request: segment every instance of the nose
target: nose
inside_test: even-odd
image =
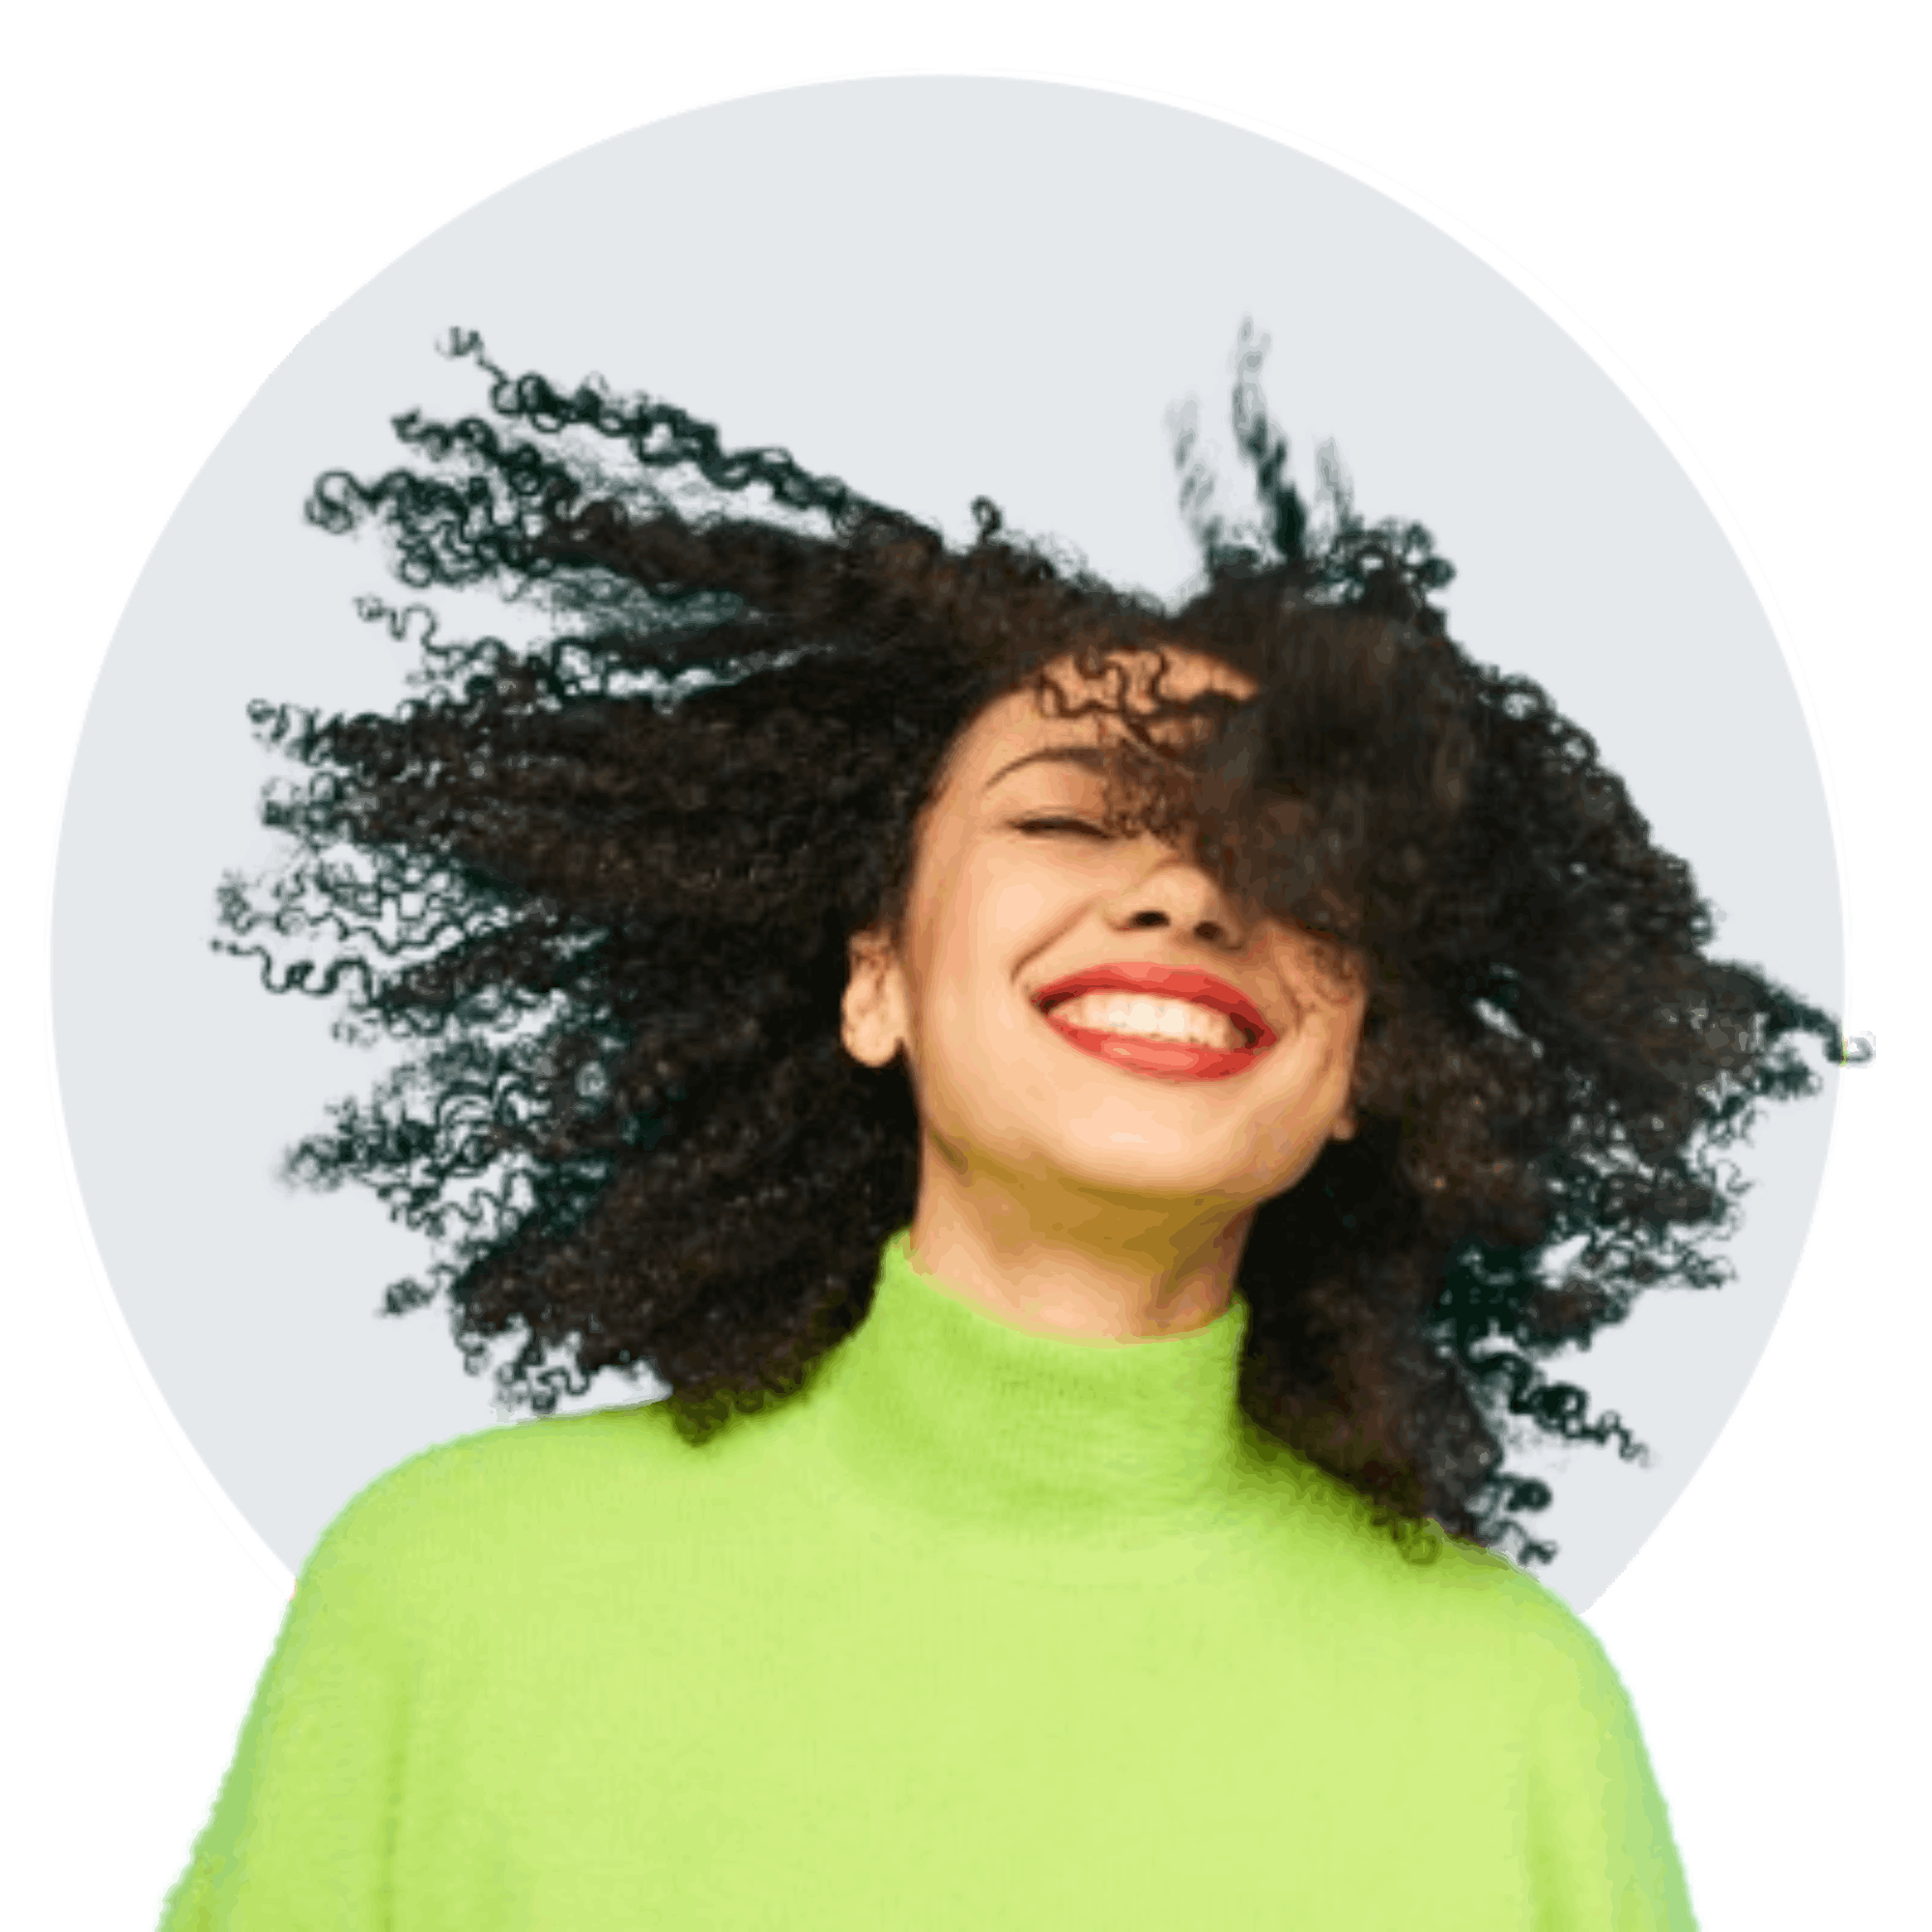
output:
[[[1237,951],[1247,942],[1248,922],[1223,889],[1187,857],[1170,850],[1127,890],[1112,897],[1103,910],[1108,923],[1120,930],[1168,928],[1187,932],[1205,944],[1224,951]]]
[[[1236,943],[1229,936],[1229,929],[1218,920],[1195,920],[1193,936],[1214,947],[1230,947]],[[1173,925],[1174,922],[1163,912],[1154,906],[1145,906],[1125,923],[1129,925]]]

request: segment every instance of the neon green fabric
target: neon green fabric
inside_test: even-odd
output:
[[[1501,1559],[1440,1541],[1434,1562],[1406,1561],[1350,1493],[1245,1425],[1235,1399],[1246,1303],[1192,1333],[1127,1344],[1038,1336],[1008,1325],[918,1272],[900,1235],[886,1249],[871,1312],[799,1396],[688,1446],[658,1405],[529,1422],[443,1444],[380,1479],[332,1523],[306,1565],[210,1822],[163,1917],[167,1932],[601,1932],[601,1928],[978,1932],[1293,1927],[1352,1932],[1634,1932],[1692,1924],[1677,1858],[1627,1699],[1592,1635],[1548,1594]]]

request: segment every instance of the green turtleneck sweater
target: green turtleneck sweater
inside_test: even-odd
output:
[[[435,1448],[371,1485],[328,1528],[305,1567],[210,1821],[163,1917],[167,1932],[582,1932],[660,1926],[685,1932],[993,1932],[1290,1927],[1331,1932],[1626,1932],[1691,1924],[1681,1872],[1627,1699],[1592,1635],[1548,1594],[1501,1559],[1442,1540],[1432,1562],[1407,1561],[1349,1492],[1246,1426],[1235,1400],[1246,1304],[1187,1334],[1125,1344],[1039,1336],[1003,1322],[916,1271],[901,1235],[887,1247],[871,1311],[799,1395],[691,1447],[655,1405],[498,1428]]]

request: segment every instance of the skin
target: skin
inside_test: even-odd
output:
[[[1303,1177],[1329,1140],[1353,1134],[1350,1090],[1366,998],[1358,976],[1299,928],[1235,902],[1186,853],[1151,837],[1107,838],[1100,827],[1105,779],[1093,766],[1054,757],[1005,768],[1038,752],[1093,751],[1123,729],[1113,717],[1056,718],[1030,689],[996,699],[960,734],[920,825],[912,881],[897,934],[877,926],[854,937],[841,1022],[845,1049],[867,1065],[883,1066],[903,1053],[921,1116],[921,1179],[911,1239],[914,1262],[948,1290],[1030,1331],[1118,1343],[1155,1338],[1203,1326],[1227,1309],[1255,1209]],[[1055,1034],[1032,1004],[1030,992],[1075,970],[1124,960],[1201,968],[1229,981],[1257,1005],[1279,1038],[1250,1068],[1227,1078],[1183,1082],[1153,1077],[1086,1054]],[[1246,698],[1253,684],[1211,657],[1170,649],[1164,689],[1185,699],[1208,686]],[[1155,668],[1151,652],[1115,660],[1143,689]],[[1068,661],[1049,672],[1069,698],[1090,690]]]

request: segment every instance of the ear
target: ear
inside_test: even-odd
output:
[[[841,1039],[846,1051],[861,1064],[875,1068],[887,1066],[899,1052],[906,1033],[903,981],[888,936],[875,927],[853,936],[848,943],[848,980],[841,1004]]]
[[[1331,1124],[1329,1135],[1332,1140],[1345,1141],[1354,1139],[1357,1129],[1357,1122],[1352,1107],[1346,1107]]]

